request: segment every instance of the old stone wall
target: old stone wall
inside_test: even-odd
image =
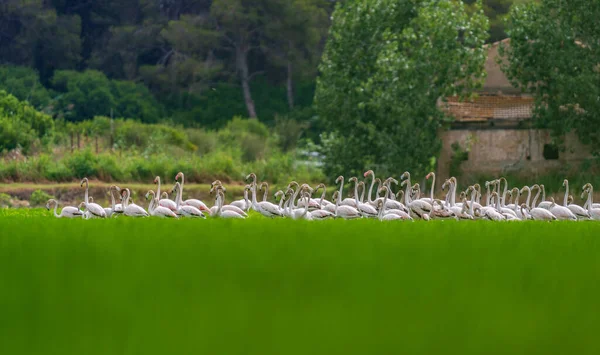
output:
[[[544,146],[553,144],[549,130],[527,129],[456,129],[439,132],[439,136],[442,141],[442,148],[438,161],[438,169],[437,173],[440,178],[447,178],[450,173],[450,165],[453,153],[452,144],[457,142],[463,150],[468,150],[468,160],[462,162],[460,166],[460,172],[462,176],[497,176],[502,174],[521,175],[531,174],[536,177],[554,171],[567,171],[577,168],[585,158],[589,157],[589,150],[579,142],[575,134],[570,134],[565,137],[565,151],[558,151],[558,159],[547,159],[544,155]]]

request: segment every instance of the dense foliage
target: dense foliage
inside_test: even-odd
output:
[[[600,16],[600,2],[580,0],[543,0],[539,3],[532,3],[516,7],[511,11],[508,23],[508,32],[511,38],[510,45],[503,48],[508,60],[505,70],[511,80],[525,91],[532,93],[536,99],[536,115],[540,124],[553,130],[557,138],[570,131],[576,131],[583,143],[589,144],[595,154],[600,154],[600,45],[600,28],[597,24],[597,20]]]
[[[26,153],[36,144],[39,146],[43,143],[47,143],[53,134],[54,126],[54,122],[51,117],[38,111],[26,102],[20,101],[15,97],[0,89],[0,152],[20,148]]]
[[[437,132],[442,114],[436,107],[439,97],[467,94],[483,82],[486,54],[483,48],[488,23],[479,3],[475,4],[475,11],[470,14],[461,2],[370,0],[366,1],[347,1],[337,7],[334,13],[328,41],[322,60],[315,99],[318,115],[330,134],[324,141],[326,160],[326,174],[330,177],[347,173],[358,174],[372,168],[392,176],[398,176],[406,169],[420,174],[431,168],[427,163],[438,153]]]

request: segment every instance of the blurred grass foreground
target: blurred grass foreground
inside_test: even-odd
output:
[[[447,222],[388,224],[365,220],[312,223],[285,220],[209,221],[180,220],[57,220],[30,213],[0,217],[0,354],[456,354],[599,354],[598,328],[600,226],[592,223],[542,223],[508,224]]]

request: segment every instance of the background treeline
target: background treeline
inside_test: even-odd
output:
[[[335,4],[344,1],[324,0],[117,0],[93,1],[65,0],[5,0],[0,8],[0,88],[58,118],[74,121],[90,119],[98,115],[132,118],[152,123],[167,119],[187,127],[196,126],[215,128],[223,127],[233,116],[256,117],[269,125],[274,124],[275,114],[288,115],[297,120],[308,121],[313,117],[312,104],[318,63],[322,53]],[[484,2],[486,12],[492,20],[490,42],[505,37],[500,17],[508,11],[513,0],[489,0]],[[319,132],[313,121],[312,132]]]

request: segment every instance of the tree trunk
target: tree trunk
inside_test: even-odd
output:
[[[237,65],[244,96],[245,103],[248,111],[249,118],[257,118],[255,107],[251,94],[249,83],[250,80],[247,60],[247,56],[248,50],[239,46],[236,49],[236,57]]]
[[[287,67],[287,97],[288,103],[290,110],[293,110],[294,106],[294,98],[293,87],[292,68],[292,64],[290,60],[288,60]]]

